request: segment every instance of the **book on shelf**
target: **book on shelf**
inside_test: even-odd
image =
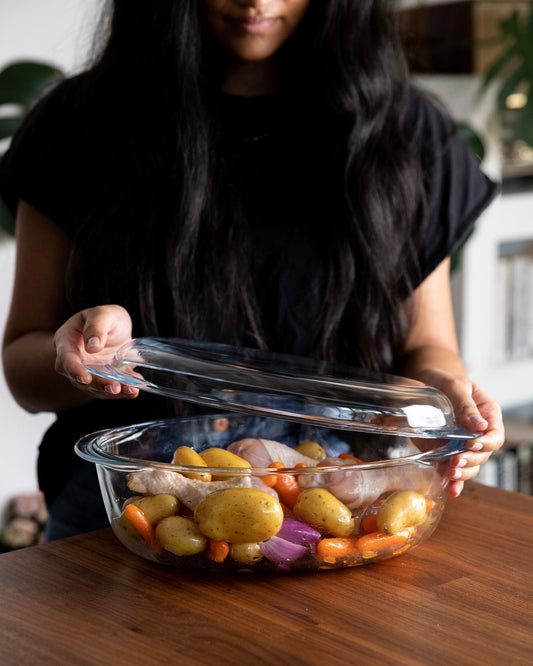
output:
[[[530,495],[533,495],[533,405],[523,405],[504,412],[505,436],[505,442],[503,447],[492,455],[481,467],[476,480],[485,485],[502,488]]]
[[[513,449],[505,449],[494,454],[480,467],[480,471],[475,480],[485,485],[526,494],[533,494],[533,487],[532,476],[533,472],[532,453],[533,444],[526,444]]]
[[[500,246],[500,255],[497,267],[497,304],[495,328],[496,334],[496,346],[500,360],[521,360],[533,357],[533,240],[521,243],[505,243]]]
[[[533,445],[522,446],[517,449],[518,463],[518,490],[522,493],[532,495],[533,493],[533,457],[532,453],[533,449]]]

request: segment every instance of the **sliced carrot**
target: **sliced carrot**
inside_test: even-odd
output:
[[[405,544],[399,548],[397,550],[393,551],[393,555],[399,555],[411,548],[414,545],[410,543],[407,543]]]
[[[307,467],[307,464],[304,462],[300,462],[295,465],[295,468],[303,468]]]
[[[225,560],[229,553],[230,549],[229,543],[223,540],[219,540],[209,539],[209,543],[208,547],[206,551],[206,556],[211,560],[218,563],[222,563]]]
[[[359,537],[358,542],[358,546],[363,558],[371,558],[377,556],[380,552],[390,548],[403,546],[413,533],[413,528],[406,528],[394,534],[388,535],[380,531],[375,531]]]
[[[360,524],[361,528],[365,533],[369,533],[373,532],[378,531],[377,520],[377,514],[371,514],[366,516],[362,519]]]
[[[436,505],[436,503],[435,501],[428,498],[425,499],[426,506],[426,510],[428,513],[432,510],[433,510]]]
[[[278,494],[281,501],[291,509],[293,508],[297,498],[301,493],[302,491],[295,477],[290,474],[278,474],[276,482],[273,487]]]
[[[269,474],[260,477],[262,482],[268,487],[272,487],[276,484],[277,476],[274,474]]]
[[[354,537],[336,537],[332,538],[327,538],[320,540],[317,544],[316,554],[318,558],[327,563],[335,563],[340,560],[359,554],[360,550],[358,544],[359,539]]]
[[[261,477],[262,482],[269,487],[273,487],[277,480],[277,474],[268,474],[270,475],[265,475]],[[281,462],[273,462],[268,466],[271,468],[282,468],[285,466]]]
[[[340,453],[338,457],[342,459],[349,459],[354,461],[359,464],[364,464],[364,461],[350,454],[346,453]]]
[[[157,552],[164,552],[156,537],[155,531],[153,527],[146,517],[143,511],[139,507],[134,504],[128,504],[124,509],[124,514],[144,539],[149,548]]]
[[[280,501],[290,509],[293,507],[299,494],[301,493],[301,489],[296,479],[293,475],[285,473],[275,473],[277,474],[268,475],[261,477],[264,483],[268,486],[272,487],[278,494]],[[282,462],[275,461],[268,466],[272,468],[279,469],[285,468]],[[305,463],[298,463],[298,467],[306,466]]]

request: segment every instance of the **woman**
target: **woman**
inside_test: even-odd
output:
[[[13,395],[28,411],[53,411],[59,415],[40,447],[39,476],[50,507],[49,539],[106,525],[93,470],[75,458],[71,447],[81,435],[102,428],[169,415],[166,401],[89,375],[81,362],[93,354],[113,350],[133,336],[156,335],[217,341],[303,355],[409,376],[441,389],[454,404],[458,421],[482,436],[469,443],[470,451],[454,458],[448,472],[454,497],[504,439],[499,407],[465,376],[454,332],[449,285],[449,257],[492,198],[496,187],[484,176],[443,115],[408,83],[383,0],[159,0],[115,0],[106,44],[92,68],[54,89],[31,114],[2,163],[2,192],[9,205],[17,211],[17,271],[3,354],[6,377]]]

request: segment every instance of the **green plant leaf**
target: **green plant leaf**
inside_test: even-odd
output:
[[[19,104],[28,109],[37,101],[48,88],[60,80],[63,76],[62,72],[54,66],[43,63],[21,61],[6,66],[0,73],[0,103]]]
[[[450,261],[450,270],[452,273],[459,269],[461,265],[462,255],[463,250],[465,246],[473,233],[472,229],[461,242],[455,251],[451,256]]]
[[[533,100],[530,95],[528,102],[525,107],[524,107],[517,112],[514,122],[512,124],[511,128],[513,136],[516,140],[522,141],[533,149]]]
[[[506,105],[507,97],[514,92],[515,92],[521,82],[530,78],[530,73],[529,68],[526,63],[522,63],[503,81],[498,92],[496,103],[497,109],[500,114],[504,113],[507,107]]]
[[[463,122],[456,123],[456,128],[458,133],[468,145],[479,161],[482,162],[485,155],[485,146],[483,141],[479,134],[474,129],[471,125]]]
[[[480,87],[480,94],[484,93],[490,84],[512,61],[515,58],[519,55],[515,44],[513,44],[503,52],[500,57],[491,63],[485,72]]]
[[[22,122],[24,116],[20,115],[19,116],[5,117],[0,117],[0,140],[11,137],[15,132]]]
[[[529,15],[527,18],[526,25],[526,29],[528,33],[528,34],[533,36],[533,5],[529,11]]]
[[[500,31],[502,36],[510,36],[515,37],[520,28],[520,23],[519,12],[515,8],[508,17],[500,22]]]
[[[0,229],[9,235],[13,236],[15,232],[15,221],[13,216],[1,198],[0,199]]]

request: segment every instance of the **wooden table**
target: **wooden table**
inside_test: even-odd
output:
[[[494,664],[526,666],[533,663],[533,498],[471,483],[459,499],[449,501],[442,522],[429,541],[399,558],[363,567],[310,574],[250,575],[224,575],[184,572],[152,564],[129,553],[120,545],[109,529],[0,555],[0,663],[4,665],[88,664],[137,665],[167,664],[340,665],[431,665]]]

